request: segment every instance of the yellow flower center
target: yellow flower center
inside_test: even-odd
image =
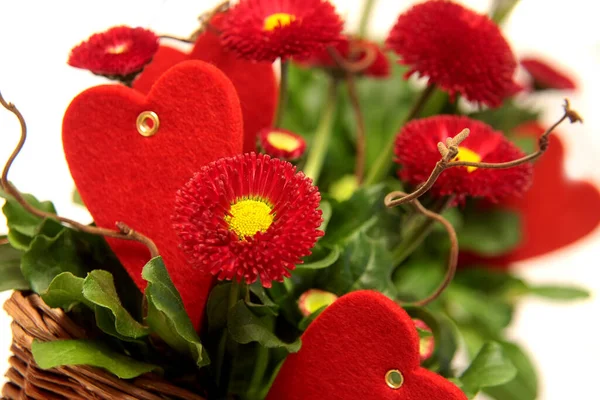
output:
[[[275,131],[268,134],[267,139],[270,144],[276,148],[284,151],[291,152],[297,149],[300,145],[300,141],[296,138],[283,132],[279,132]]]
[[[285,13],[276,13],[268,16],[264,21],[264,31],[272,31],[276,28],[280,27],[284,27],[289,25],[297,19],[294,15]]]
[[[106,51],[107,53],[112,54],[121,54],[127,51],[129,46],[128,45],[127,43],[121,43],[107,48]]]
[[[460,146],[458,154],[454,161],[477,162],[481,162],[481,156],[477,153],[465,147]],[[466,170],[470,173],[476,170],[478,168],[473,166],[468,166]]]
[[[225,216],[225,221],[229,224],[229,229],[237,234],[242,240],[249,236],[252,237],[258,232],[265,232],[272,224],[274,216],[271,212],[272,208],[266,202],[249,199],[244,199],[238,201],[232,205],[229,211],[230,215]]]

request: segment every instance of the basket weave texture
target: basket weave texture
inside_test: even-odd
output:
[[[154,374],[146,374],[133,380],[123,380],[98,368],[83,366],[67,366],[44,370],[37,366],[31,353],[31,345],[34,339],[42,342],[64,339],[86,339],[86,332],[60,309],[53,309],[46,305],[37,294],[14,292],[11,298],[4,304],[4,308],[13,319],[11,327],[13,338],[11,349],[12,355],[9,360],[10,368],[6,374],[8,382],[2,387],[2,400],[87,400],[91,399],[130,400],[163,400],[167,399],[204,400],[202,396],[175,385]]]

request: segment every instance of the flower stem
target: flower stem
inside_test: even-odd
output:
[[[400,244],[392,253],[393,266],[397,266],[407,259],[421,244],[430,233],[436,220],[427,217],[423,217],[420,222],[415,225],[405,237]],[[431,211],[440,214],[448,207],[452,200],[452,198],[448,198],[438,203]]]
[[[377,183],[383,179],[390,168],[392,164],[394,151],[395,135],[392,135],[389,140],[380,156],[369,172],[364,183],[366,185],[371,185]],[[404,125],[408,122],[417,117],[435,90],[435,85],[430,84],[420,95],[417,101],[409,112],[403,124]]]
[[[349,98],[356,120],[356,153],[355,174],[358,185],[361,185],[364,178],[364,174],[366,158],[366,130],[364,120],[364,116],[361,110],[354,74],[348,73],[346,79]]]
[[[333,131],[333,125],[337,104],[338,80],[333,78],[330,82],[326,99],[324,111],[314,136],[310,151],[304,169],[306,175],[313,180],[313,184],[317,183],[328,149]]]
[[[260,344],[257,344],[257,351],[254,368],[247,393],[249,399],[262,399],[261,386],[269,361],[269,349],[264,347]]]
[[[358,37],[363,38],[366,36],[373,9],[376,3],[376,0],[364,0],[364,8],[363,8],[360,22],[359,26]]]
[[[288,94],[288,88],[289,66],[289,61],[281,59],[280,62],[280,72],[279,95],[278,106],[275,118],[274,125],[275,128],[280,128],[282,124],[286,106],[287,106]]]
[[[218,346],[218,351],[215,365],[216,367],[216,380],[218,383],[219,388],[223,394],[227,394],[229,383],[232,364],[236,347],[234,342],[229,340],[229,333],[227,325],[226,325],[223,330]],[[235,305],[240,298],[240,289],[243,283],[238,283],[235,279],[231,281],[230,290],[228,300],[228,313]]]

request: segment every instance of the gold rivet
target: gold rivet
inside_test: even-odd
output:
[[[142,136],[146,137],[150,137],[156,134],[158,130],[160,123],[158,115],[152,111],[142,111],[138,116],[136,122],[136,126],[138,131]]]
[[[387,372],[385,376],[385,379],[388,386],[393,389],[398,389],[402,386],[404,382],[404,378],[402,374],[399,370],[394,369]]]

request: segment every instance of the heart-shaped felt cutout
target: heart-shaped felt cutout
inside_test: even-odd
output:
[[[77,96],[68,107],[63,120],[63,145],[68,164],[79,193],[98,226],[114,229],[115,222],[121,221],[154,240],[176,287],[180,292],[189,315],[196,327],[200,324],[205,304],[213,279],[210,274],[191,269],[179,247],[179,240],[172,228],[171,217],[174,208],[175,194],[202,166],[219,158],[239,154],[242,149],[242,119],[240,106],[234,87],[225,75],[212,65],[199,61],[188,61],[179,64],[161,77],[146,96],[135,90],[119,85],[107,85],[90,88]],[[146,287],[140,271],[149,259],[148,250],[142,245],[131,241],[108,239],[109,244],[140,289]],[[143,111],[153,111],[159,118],[158,130],[154,136],[144,137],[138,132],[136,120]]]
[[[466,400],[464,393],[448,380],[420,366],[419,339],[414,323],[406,312],[391,300],[376,291],[357,291],[343,296],[322,312],[308,328],[302,337],[302,346],[299,352],[288,356],[270,390],[266,400],[314,400],[318,399],[341,400]],[[400,371],[404,379],[402,386],[396,389],[389,387],[386,381],[386,374],[393,370]]]
[[[272,126],[278,99],[278,83],[271,63],[261,62],[254,62],[238,58],[233,53],[226,50],[221,45],[219,36],[210,29],[199,36],[190,54],[186,54],[178,50],[165,46],[161,46],[151,62],[133,83],[133,87],[146,94],[154,82],[169,68],[186,59],[195,60],[201,60],[213,64],[227,75],[235,87],[240,99],[244,121],[244,152],[256,151],[258,131]],[[211,26],[219,28],[223,15],[216,15],[211,21]]]
[[[522,240],[518,247],[509,253],[498,257],[486,258],[473,254],[461,254],[461,264],[474,264],[481,262],[500,267],[506,267],[515,262],[537,257],[569,245],[586,236],[596,229],[600,223],[600,192],[591,182],[571,180],[567,177],[564,168],[565,148],[557,135],[551,135],[548,151],[534,164],[533,186],[520,198],[508,198],[498,206],[517,212],[521,216],[522,230]],[[516,130],[517,136],[539,138],[546,130],[536,122],[522,125]]]

